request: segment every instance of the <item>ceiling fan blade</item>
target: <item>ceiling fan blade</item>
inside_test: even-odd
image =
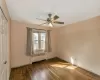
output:
[[[53,19],[55,20],[59,19],[59,16],[55,15]]]
[[[36,19],[44,21],[48,21],[47,20],[36,18]]]
[[[64,24],[64,22],[57,21],[53,22],[59,24]]]

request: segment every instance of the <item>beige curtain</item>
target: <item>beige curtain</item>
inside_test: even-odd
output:
[[[28,56],[32,56],[33,52],[33,51],[32,48],[33,50],[32,39],[32,29],[31,28],[27,28],[27,42],[26,55]]]
[[[46,48],[45,52],[52,52],[51,43],[51,39],[50,32],[52,31],[48,30],[46,32],[46,45],[45,43]]]

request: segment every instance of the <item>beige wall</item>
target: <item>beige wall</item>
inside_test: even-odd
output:
[[[11,24],[11,67],[18,67],[23,65],[30,64],[31,60],[32,62],[40,60],[46,57],[47,56],[35,57],[31,58],[25,55],[26,51],[26,43],[27,35],[27,31],[26,27],[29,27],[43,29],[51,29],[47,27],[48,28],[44,27],[37,27],[37,25],[31,25],[33,24],[28,25],[24,23],[15,21],[12,21]],[[55,48],[54,50],[55,46],[54,41],[55,40],[54,29],[51,33],[51,38],[52,36],[51,40],[52,38],[52,49],[53,49],[52,53],[50,53],[47,55],[49,59],[50,58],[55,56]]]
[[[69,26],[62,27],[58,29],[57,30],[57,37],[58,35],[57,42],[57,49],[58,57],[60,57],[60,58],[70,62],[75,62],[73,63],[88,70],[100,75],[100,16],[97,17],[93,18],[88,20],[76,23],[68,25]],[[72,60],[71,58],[72,56]]]
[[[8,75],[11,75],[10,74],[10,68],[11,70],[10,63],[10,20],[11,22],[10,18],[6,4],[5,0],[0,0],[0,6],[1,6],[6,17],[8,21],[8,39],[9,37],[8,42],[8,48],[9,46],[8,53],[8,62],[7,62],[9,67],[7,68],[9,68],[8,71]],[[8,77],[9,77],[10,76],[8,76]]]

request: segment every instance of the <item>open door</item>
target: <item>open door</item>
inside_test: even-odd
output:
[[[7,63],[7,51],[8,53],[7,48],[7,21],[1,9],[0,10],[0,80],[8,80],[7,73],[8,64]]]

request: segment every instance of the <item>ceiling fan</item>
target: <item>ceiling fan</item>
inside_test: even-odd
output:
[[[52,16],[54,15],[50,13],[49,12],[48,17],[46,20],[42,19],[40,19],[36,18],[39,20],[45,21],[45,23],[38,25],[40,26],[46,24],[47,24],[51,27],[54,27],[53,23],[54,25],[54,23],[57,24],[64,24],[64,22],[57,21],[57,19],[61,18],[57,15]]]

